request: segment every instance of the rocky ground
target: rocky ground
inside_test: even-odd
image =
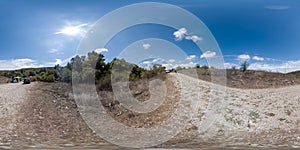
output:
[[[234,88],[245,89],[255,89],[272,88],[287,87],[285,86],[299,85],[300,83],[300,78],[299,74],[295,73],[286,74],[273,72],[261,71],[251,70],[247,70],[244,72],[238,69],[230,69],[224,70],[208,69],[199,68],[195,69],[187,69],[181,70],[178,72],[206,81],[211,81],[212,76],[214,76],[218,78],[219,75],[223,76],[226,81],[226,86]]]
[[[193,120],[192,124],[198,127],[200,141],[208,142],[225,143],[230,144],[257,145],[266,146],[270,145],[277,146],[292,146],[296,147],[300,146],[300,142],[299,117],[300,113],[298,109],[300,105],[300,94],[297,92],[300,90],[300,86],[298,85],[280,88],[260,89],[250,89],[246,90],[230,88],[226,88],[214,85],[208,82],[202,81],[179,73],[177,77],[184,81],[191,81],[186,85],[181,88],[188,88],[189,93],[188,94],[191,101],[195,100],[199,100],[199,109]],[[203,123],[212,118],[216,118],[210,124]],[[200,91],[198,98],[190,96]],[[206,127],[205,124],[210,126],[205,131]],[[218,89],[219,92],[216,92],[212,89]],[[199,86],[200,90],[194,88]],[[219,91],[226,91],[223,93]]]
[[[14,135],[14,128],[16,127],[17,123],[17,117],[16,117],[19,111],[18,111],[21,106],[26,99],[27,101],[27,96],[25,95],[29,94],[29,90],[34,84],[28,86],[26,85],[22,85],[21,83],[18,83],[14,84],[6,84],[0,85],[0,92],[1,90],[0,99],[0,128],[0,139],[0,143],[4,141],[10,142],[8,138]]]
[[[0,77],[0,84],[8,83],[9,79],[9,78],[1,76]]]
[[[113,92],[103,91],[99,91],[98,95],[102,97],[101,101],[106,113],[120,123],[135,128],[151,128],[161,124],[167,119],[176,114],[174,118],[182,117],[186,116],[190,121],[185,122],[181,132],[170,140],[157,146],[163,148],[188,148],[195,149],[199,148],[214,149],[229,146],[228,149],[235,148],[251,149],[259,148],[263,149],[281,147],[279,149],[300,148],[300,121],[299,117],[300,113],[298,109],[300,105],[299,85],[278,88],[258,89],[243,89],[227,88],[181,74],[172,74],[171,72],[165,82],[167,86],[167,92],[165,100],[155,111],[146,114],[134,112],[126,109],[120,102],[113,100],[114,96]],[[125,149],[120,147],[110,144],[98,136],[83,119],[75,102],[71,86],[67,84],[59,83],[44,83],[34,82],[29,85],[24,85],[20,83],[14,84],[4,84],[0,85],[0,120],[0,148],[25,148],[29,149],[50,148],[64,148],[68,149],[81,148],[114,149]],[[147,84],[139,84],[131,86],[132,94],[140,101],[144,101],[151,97]],[[106,126],[107,131],[114,130],[112,126]],[[188,109],[178,109],[183,107]],[[174,124],[180,124],[178,121]],[[191,111],[193,115],[189,115]],[[176,112],[182,110],[182,112]]]

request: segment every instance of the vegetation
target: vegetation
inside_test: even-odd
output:
[[[294,71],[296,72],[292,72],[288,74],[293,74],[294,75],[298,78],[300,78],[300,71]]]
[[[31,76],[34,81],[51,82],[61,81],[62,82],[71,83],[73,78],[76,82],[80,83],[84,83],[88,82],[93,78],[98,88],[104,89],[108,90],[111,89],[111,77],[117,81],[134,81],[144,79],[149,79],[154,77],[165,78],[165,67],[159,65],[155,65],[149,69],[145,69],[133,64],[127,62],[123,59],[119,59],[115,58],[111,62],[107,63],[105,62],[104,55],[94,52],[90,52],[85,56],[80,56],[78,55],[71,59],[69,63],[65,66],[55,65],[54,67],[38,68],[32,68],[22,69],[14,71],[4,71],[0,74],[9,78],[18,76],[24,78]]]
[[[248,61],[244,61],[241,65],[241,68],[240,68],[243,72],[247,71],[247,70],[249,66],[249,65]]]
[[[151,69],[147,70],[136,65],[127,62],[123,59],[119,59],[115,58],[110,63],[106,63],[103,54],[98,54],[94,52],[89,52],[87,57],[83,56],[77,56],[71,59],[71,62],[66,65],[68,66],[61,68],[57,65],[56,68],[61,76],[61,81],[66,82],[71,82],[72,76],[75,82],[82,83],[87,83],[94,82],[94,80],[90,80],[94,78],[96,84],[99,89],[106,90],[111,90],[111,79],[114,79],[116,81],[134,81],[142,79],[149,79],[154,77],[158,77],[165,78],[165,68],[160,65],[154,65]]]
[[[57,72],[54,68],[50,67],[45,67],[47,68],[29,68],[12,71],[4,71],[1,73],[3,77],[4,76],[9,78],[16,77],[26,78],[31,76],[32,78],[32,80],[37,81],[48,82],[52,82],[56,81],[56,80],[58,76]]]
[[[260,118],[260,116],[258,112],[251,111],[249,115],[250,119],[255,123],[257,123],[257,122]]]

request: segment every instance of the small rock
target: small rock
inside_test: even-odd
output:
[[[67,147],[74,147],[76,145],[72,144],[65,144],[62,146]]]

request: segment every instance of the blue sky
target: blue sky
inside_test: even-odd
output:
[[[258,69],[283,72],[296,70],[300,69],[299,41],[300,37],[300,2],[293,0],[229,0],[225,1],[221,0],[184,0],[168,1],[152,1],[172,4],[181,7],[196,16],[206,25],[213,35],[218,43],[227,67],[238,66],[241,61],[245,60],[249,60],[251,69]],[[1,53],[0,58],[0,70],[7,69],[16,69],[24,67],[33,67],[52,66],[57,63],[66,64],[64,63],[77,53],[77,49],[82,39],[102,16],[110,12],[127,5],[149,1],[131,0],[126,1],[120,0],[112,0],[108,1],[90,0],[86,1],[80,0],[29,0],[25,1],[9,0],[0,0],[0,18],[1,22],[0,27],[0,49]],[[125,29],[117,34],[103,47],[99,47],[98,52],[102,51],[108,61],[122,54],[125,56],[124,50],[132,51],[131,57],[139,52],[142,54],[144,49],[148,53],[154,53],[154,51],[160,51],[163,56],[161,58],[157,55],[152,58],[150,54],[148,59],[140,63],[146,65],[159,62],[172,67],[177,65],[192,66],[197,63],[206,64],[206,59],[214,57],[219,54],[214,54],[214,50],[200,50],[195,43],[202,41],[202,37],[184,26],[184,18],[179,17],[178,22],[182,21],[183,26],[180,28],[174,28],[167,26],[155,24],[146,24],[136,25]],[[150,39],[163,39],[153,41],[157,42],[166,42],[165,47],[156,47]],[[185,52],[171,53],[175,45]],[[124,17],[114,21],[115,24],[121,23],[123,18],[127,19],[124,13]],[[136,45],[140,45],[140,51]]]

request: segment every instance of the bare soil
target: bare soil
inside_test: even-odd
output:
[[[8,83],[9,79],[9,78],[1,76],[0,77],[0,84]]]
[[[272,88],[287,87],[285,86],[299,85],[300,83],[300,76],[295,73],[287,74],[262,71],[260,71],[248,70],[244,72],[240,70],[236,69],[235,70],[231,69],[224,70],[208,69],[202,69],[197,68],[199,69],[189,70],[182,70],[178,72],[206,81],[211,81],[211,75],[213,74],[217,76],[218,76],[219,72],[224,72],[226,73],[222,75],[227,75],[223,78],[227,79],[226,86],[234,88],[243,89],[257,89]]]
[[[181,98],[190,101],[199,101],[199,109],[194,116],[181,133],[169,141],[157,147],[165,148],[196,148],[217,149],[228,146],[228,150],[235,147],[242,148],[270,148],[272,149],[280,147],[289,148],[300,148],[300,133],[299,129],[300,125],[299,115],[300,97],[298,93],[300,89],[299,85],[277,88],[253,89],[246,89],[226,88],[226,94],[211,93],[213,85],[209,82],[204,81],[181,74],[174,74],[172,73],[167,76],[166,84],[168,88],[167,93],[167,97],[162,105],[156,110],[150,113],[144,114],[130,111],[123,107],[119,102],[115,100],[112,92],[106,91],[99,91],[99,96],[104,97],[102,104],[110,116],[125,125],[138,128],[149,128],[157,125],[170,116],[176,109]],[[1,120],[0,125],[0,148],[69,148],[125,149],[110,144],[105,141],[96,135],[83,120],[79,112],[73,96],[71,85],[62,83],[48,83],[34,82],[30,85],[14,84],[4,84],[0,85],[0,108],[1,112],[0,116]],[[150,95],[147,81],[140,81],[130,85],[133,94],[138,100],[143,101],[149,99]],[[208,112],[214,110],[209,104],[220,99],[224,101],[219,112],[214,112],[218,116],[205,132],[200,132],[203,127],[202,122],[214,116],[207,116]],[[176,81],[181,80],[185,84],[181,85]],[[179,93],[184,91],[183,96]]]
[[[26,101],[20,109],[15,130],[18,136],[13,138],[14,143],[13,145],[18,147],[22,147],[26,146],[30,147],[39,144],[50,147],[61,146],[79,146],[98,144],[103,145],[104,141],[94,134],[85,123],[82,119],[78,111],[74,99],[68,96],[71,92],[71,88],[70,85],[62,83],[37,83],[36,86],[31,89],[31,93],[29,96],[28,101]]]

